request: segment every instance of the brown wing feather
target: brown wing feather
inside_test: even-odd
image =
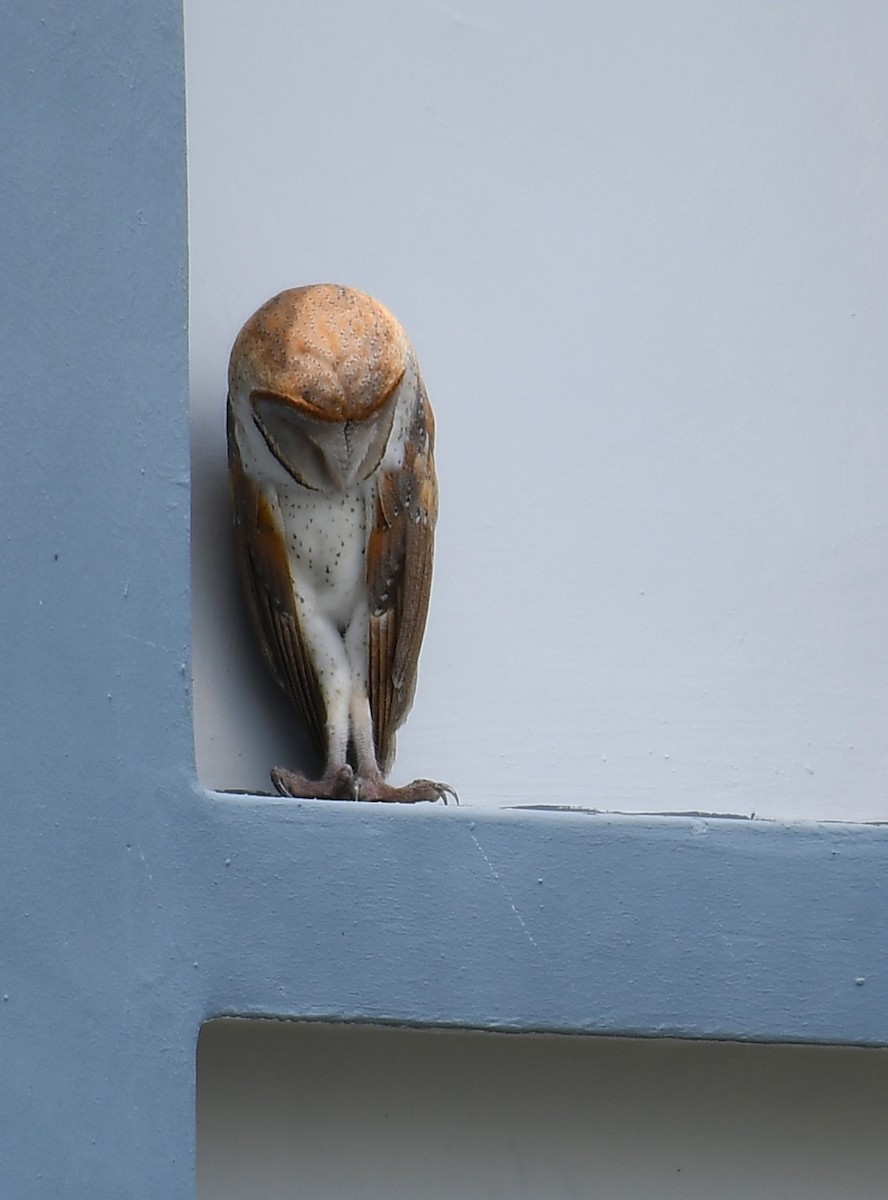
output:
[[[260,646],[278,684],[295,704],[319,751],[325,753],[325,710],[311,658],[307,652],[296,609],[284,538],[274,511],[262,493],[245,472],[235,436],[232,408],[228,403],[228,453],[234,512],[235,545],[246,599]]]
[[[434,419],[423,384],[419,379],[415,418],[405,448],[403,467],[380,475],[375,522],[368,542],[368,579],[370,603],[369,660],[369,687],[377,760],[386,774],[393,758],[395,733],[410,711],[415,690],[419,654],[425,627],[431,588],[434,529],[437,517],[437,485],[434,463]]]

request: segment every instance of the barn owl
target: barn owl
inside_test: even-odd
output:
[[[228,446],[237,554],[248,605],[263,653],[278,683],[295,705],[326,761],[320,780],[278,766],[270,772],[276,791],[285,796],[413,803],[457,798],[450,786],[421,778],[399,788],[385,781],[394,759],[396,732],[411,709],[430,593],[437,490],[433,453],[434,419],[412,347],[398,321],[376,300],[351,288],[324,284],[287,290],[269,300],[246,323],[234,342],[229,365]]]

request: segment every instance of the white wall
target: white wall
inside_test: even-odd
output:
[[[197,1200],[562,1200],[884,1200],[888,1175],[888,1056],[885,1051],[406,1031],[252,1022],[218,1022],[204,1029],[199,1055]]]
[[[267,767],[299,757],[291,716],[262,671],[234,591],[225,489],[223,417],[227,352],[240,324],[266,297],[287,286],[327,279],[379,295],[412,334],[438,416],[442,509],[434,597],[415,710],[403,733],[394,777],[447,779],[472,806],[543,802],[645,811],[699,809],[791,818],[888,818],[888,667],[886,495],[888,344],[885,335],[886,7],[875,0],[729,3],[408,2],[242,3],[187,0],[194,444],[194,676],[199,773],[208,786],[267,790]]]

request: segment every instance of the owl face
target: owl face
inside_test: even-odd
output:
[[[294,480],[303,487],[322,492],[344,492],[370,477],[380,464],[390,436],[403,377],[403,372],[390,393],[371,414],[348,420],[329,419],[324,408],[295,403],[290,398],[262,392],[253,393],[250,399],[252,418],[270,451]]]

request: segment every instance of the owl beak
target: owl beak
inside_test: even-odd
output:
[[[335,490],[340,491],[346,491],[357,481],[355,477],[360,464],[349,461],[347,449],[342,449],[338,454],[339,446],[331,446],[328,441],[324,446],[322,451],[328,476]]]
[[[313,441],[323,456],[330,481],[336,490],[346,491],[370,476],[378,465],[390,430],[390,422],[381,421],[377,416],[365,422],[347,422],[340,425],[322,427],[313,431]]]

